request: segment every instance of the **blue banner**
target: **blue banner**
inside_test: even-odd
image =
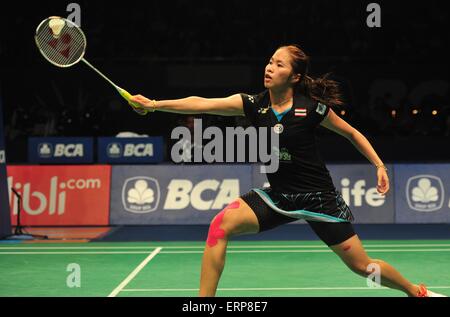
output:
[[[400,165],[395,165],[396,219],[396,223],[450,223],[450,164],[404,164]]]
[[[6,159],[5,147],[4,138],[3,123],[2,102],[0,97],[0,238],[11,234],[10,212],[9,205],[8,193],[7,182]]]
[[[138,163],[142,164],[149,163],[159,163],[163,161],[164,156],[163,137],[133,137],[129,138],[115,137],[100,137],[98,140],[98,159],[99,163],[108,163],[112,164],[119,163],[123,163],[127,164]]]
[[[111,224],[206,224],[210,222],[214,215],[226,206],[229,202],[253,188],[267,186],[267,180],[264,174],[260,174],[259,165],[162,165],[149,167],[143,166],[113,166],[112,175],[111,202]],[[357,165],[328,165],[329,169],[336,187],[341,193],[355,216],[355,223],[394,223],[394,191],[384,197],[378,194],[376,190],[377,181],[375,168],[367,163]],[[388,165],[390,179],[393,180],[392,172],[392,166]]]
[[[30,163],[68,164],[89,163],[93,163],[93,138],[89,137],[30,137],[28,140],[28,159]]]
[[[110,221],[111,225],[187,224],[209,224],[213,217],[228,204],[251,188],[252,170],[250,165],[167,165],[149,166],[142,165],[138,166],[112,166],[112,172]]]

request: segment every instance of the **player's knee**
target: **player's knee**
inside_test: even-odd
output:
[[[355,261],[351,263],[348,265],[351,270],[355,273],[362,276],[366,276],[370,274],[371,272],[370,267],[371,261],[369,261],[363,260],[365,261],[359,260],[361,261]]]
[[[223,210],[217,214],[211,222],[208,233],[207,242],[208,246],[212,247],[215,246],[220,239],[227,239],[232,236],[235,230],[236,225],[234,224],[233,217],[229,215],[229,213],[237,210],[240,206],[240,201],[235,201],[230,204]]]
[[[366,276],[367,275],[366,268],[364,265],[352,265],[351,270],[355,273],[362,276]]]

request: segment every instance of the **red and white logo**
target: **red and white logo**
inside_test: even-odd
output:
[[[109,199],[110,177],[110,166],[7,166],[8,177],[9,199],[11,214],[11,221],[14,226],[17,221],[18,200],[10,188],[14,188],[22,197],[21,214],[21,224],[30,226],[49,225],[109,225]]]

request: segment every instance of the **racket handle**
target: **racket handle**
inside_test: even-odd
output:
[[[149,111],[143,108],[138,104],[131,101],[130,100],[132,96],[130,93],[125,90],[121,88],[117,88],[117,89],[120,94],[128,103],[133,109],[136,112],[140,115],[146,115]]]

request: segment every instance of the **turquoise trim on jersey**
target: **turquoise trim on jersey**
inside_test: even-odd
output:
[[[255,188],[251,190],[256,192],[263,200],[265,202],[269,205],[270,208],[279,213],[292,218],[307,220],[326,222],[334,222],[332,223],[341,222],[348,222],[347,220],[320,213],[313,212],[305,210],[300,210],[286,211],[279,208],[275,204],[267,193],[260,189]]]
[[[278,121],[282,121],[281,120],[285,114],[287,114],[291,109],[292,108],[287,109],[281,113],[276,112],[276,110],[275,110],[272,108],[271,108],[273,112],[277,118]]]

